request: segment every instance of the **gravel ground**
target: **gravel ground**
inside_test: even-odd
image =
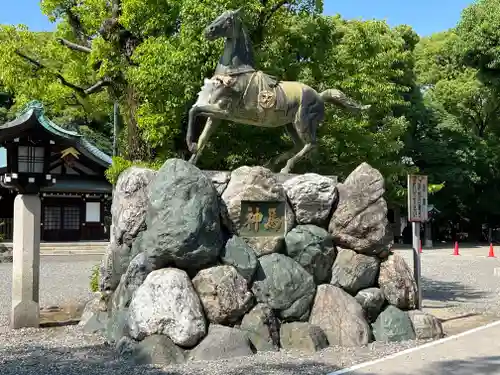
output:
[[[488,252],[488,248],[465,248],[461,250],[462,255],[458,256],[451,255],[452,249],[424,250],[421,259],[422,266],[423,302],[423,307],[444,308],[449,308],[463,314],[475,313],[493,315],[500,317],[500,258],[489,258],[485,256]],[[413,255],[411,250],[400,250],[396,252],[403,256],[409,266],[413,268]]]
[[[0,333],[0,353],[0,375],[89,375],[106,373],[108,375],[137,375],[141,374],[156,375],[197,375],[201,374],[220,375],[265,375],[299,375],[309,374],[322,375],[347,366],[383,356],[421,344],[421,342],[410,342],[395,344],[378,344],[355,349],[332,347],[310,356],[289,352],[259,354],[249,357],[234,358],[230,360],[203,362],[191,362],[186,364],[166,367],[134,366],[122,359],[117,358],[110,347],[105,344],[103,339],[96,335],[83,335],[78,326],[64,327],[41,330],[35,329],[25,329]]]
[[[124,360],[115,357],[113,349],[105,344],[104,339],[98,335],[84,335],[78,326],[56,328],[11,330],[6,327],[10,307],[11,264],[0,264],[0,319],[0,375],[7,375],[59,375],[85,375],[106,373],[110,375],[146,374],[150,375],[231,374],[259,375],[325,374],[340,368],[380,357],[422,344],[417,341],[387,344],[374,343],[364,348],[348,348],[330,347],[312,356],[287,352],[258,354],[251,357],[236,358],[226,361],[200,362],[162,368],[132,366]],[[424,290],[424,305],[452,307],[461,313],[487,313],[500,315],[500,288],[499,277],[494,275],[494,269],[500,266],[500,260],[473,256],[451,257],[449,251],[429,252],[422,255],[422,270]],[[88,291],[88,279],[92,268],[99,260],[70,258],[43,258],[41,268],[41,306],[86,301],[91,295]],[[398,251],[412,266],[412,251]]]
[[[42,257],[40,269],[40,306],[43,307],[67,303],[79,303],[87,301],[92,295],[89,291],[89,280],[92,269],[100,261],[100,257],[70,257]],[[0,263],[0,326],[8,324],[8,314],[10,314],[11,302],[12,263]]]

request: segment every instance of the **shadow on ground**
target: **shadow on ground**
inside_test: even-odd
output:
[[[251,365],[244,365],[231,368],[224,363],[190,362],[185,364],[162,369],[151,366],[139,366],[118,357],[110,347],[105,345],[93,346],[85,346],[77,348],[48,348],[34,345],[20,348],[13,350],[3,349],[0,359],[0,375],[98,375],[102,374],[110,375],[196,375],[208,373],[216,375],[289,375],[317,374],[323,375],[339,369],[337,367],[315,361],[291,361],[278,364],[270,364],[262,359]]]
[[[500,374],[500,356],[491,356],[489,357],[476,357],[465,360],[458,360],[442,361],[430,364],[418,369],[418,375],[496,375]],[[351,375],[380,375],[380,373],[368,372],[361,370],[345,373]],[[389,371],[389,375],[411,375],[415,374],[407,369],[406,371],[396,372]]]
[[[474,300],[478,301],[483,298],[488,297],[488,293],[485,292],[459,282],[451,281],[438,281],[422,277],[423,294],[423,298],[432,301],[439,301],[445,303],[461,302]]]

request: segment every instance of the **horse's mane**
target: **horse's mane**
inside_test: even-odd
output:
[[[254,56],[253,46],[250,38],[248,30],[240,15],[236,13],[235,17],[236,16],[239,22],[240,27],[242,36],[244,39],[245,44],[245,48],[252,62],[254,62],[255,61]]]

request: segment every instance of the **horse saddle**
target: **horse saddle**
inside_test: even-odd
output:
[[[248,82],[242,97],[242,101],[245,108],[250,111],[256,109],[260,113],[270,109],[287,111],[287,105],[286,96],[281,86],[278,78],[267,74],[261,71],[253,71],[253,72]],[[213,77],[220,82],[223,86],[230,87],[235,85],[238,80],[238,75],[227,75],[219,74]]]
[[[261,71],[257,71],[252,74],[243,97],[244,104],[247,109],[254,108],[256,104],[259,111],[264,111],[269,109],[282,110],[286,110],[286,97],[281,87],[277,78],[269,75]]]

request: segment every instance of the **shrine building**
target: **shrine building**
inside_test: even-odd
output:
[[[111,221],[110,209],[112,192],[112,185],[105,179],[105,170],[111,165],[112,159],[85,139],[80,133],[61,128],[45,116],[41,102],[33,101],[26,106],[17,118],[0,126],[0,236],[7,241],[12,240],[14,198],[19,193],[39,195],[41,200],[41,242],[108,241]]]

